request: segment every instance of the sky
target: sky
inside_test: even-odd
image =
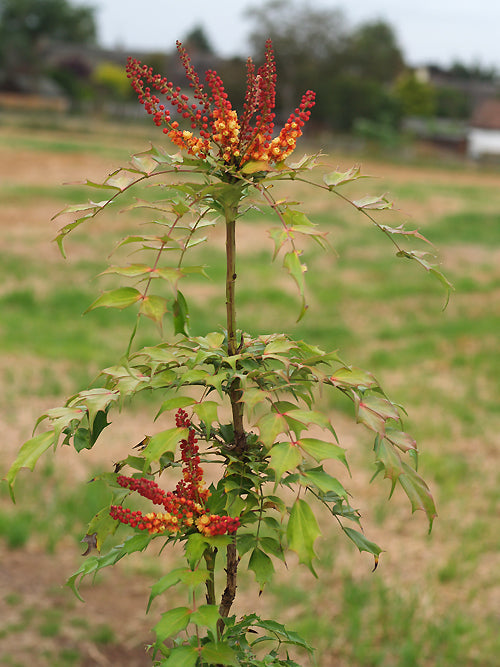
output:
[[[500,69],[500,0],[309,0],[310,7],[341,9],[350,28],[363,22],[382,19],[393,27],[398,43],[408,64],[414,66],[431,63],[446,66],[456,61]],[[73,4],[94,6],[100,44],[107,47],[128,49],[169,51],[174,47],[176,39],[181,39],[195,26],[202,25],[216,52],[223,56],[239,55],[246,57],[250,51],[247,39],[252,24],[245,15],[245,9],[265,5],[267,0],[151,0],[72,0]]]

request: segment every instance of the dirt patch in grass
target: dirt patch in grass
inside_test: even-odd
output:
[[[376,574],[370,575],[372,560],[338,542],[330,541],[328,527],[324,544],[335,544],[331,572],[325,572],[325,612],[334,624],[338,610],[342,574],[350,572],[360,579],[376,576],[402,590],[414,588],[422,593],[429,618],[459,606],[477,619],[500,613],[499,555],[493,541],[494,525],[477,526],[480,517],[494,518],[494,497],[484,495],[484,488],[495,489],[498,483],[498,420],[485,420],[482,433],[468,439],[459,427],[450,426],[453,442],[444,442],[436,436],[421,444],[424,451],[454,455],[481,472],[478,478],[456,482],[455,498],[438,507],[440,513],[432,537],[426,538],[426,522],[421,513],[411,519],[408,501],[398,493],[388,506],[384,505],[390,482],[368,484],[373,472],[371,435],[342,414],[334,419],[342,445],[349,449],[349,458],[356,475],[343,480],[365,517],[364,527],[369,538],[379,542],[385,550]],[[78,565],[79,555],[73,541],[60,545],[54,554],[47,553],[35,541],[22,550],[11,551],[0,541],[0,588],[1,600],[0,655],[34,667],[52,667],[56,664],[138,666],[151,664],[144,651],[154,619],[144,617],[151,577],[136,562],[132,567],[106,571],[93,588],[85,583],[85,605],[79,604],[62,584]],[[38,386],[42,376],[40,363],[28,356],[4,357],[0,367],[4,380],[0,429],[3,435],[1,474],[5,473],[21,443],[29,438],[37,417],[61,402],[62,396],[20,396],[19,390],[31,381]],[[14,150],[0,147],[0,179],[3,183],[50,186],[87,177],[98,180],[118,166],[115,161],[83,153],[52,153],[48,151]],[[29,264],[30,258],[60,263],[59,250],[49,242],[62,222],[49,223],[50,217],[61,208],[59,203],[27,197],[21,203],[0,206],[0,250],[17,255]],[[69,485],[86,481],[98,464],[111,469],[114,461],[125,457],[145,435],[169,426],[166,422],[153,423],[154,409],[146,406],[140,412],[120,414],[110,428],[105,430],[94,450],[77,455],[70,447],[61,449],[55,459],[58,472],[66,474]],[[363,172],[378,177],[383,189],[384,184],[414,182],[498,187],[498,175],[364,162]],[[479,283],[492,279],[500,262],[499,249],[473,245],[444,248],[443,263],[453,271],[469,272]],[[421,364],[416,373],[432,375],[429,387],[422,381],[417,390],[466,395],[459,376],[448,372],[439,359]],[[420,218],[430,219],[457,211],[456,199],[434,194],[423,202],[405,201],[401,208],[418,224]],[[238,243],[242,254],[272,249],[273,245],[260,224],[241,223]],[[65,620],[52,638],[40,629],[40,619],[53,609],[63,609]],[[305,569],[295,570],[292,557],[290,570],[279,570],[280,582],[300,583],[306,592],[313,579]],[[408,380],[404,369],[380,377],[392,397]],[[71,259],[94,259],[96,245],[70,240]],[[427,410],[411,409],[412,420],[437,424],[442,417],[439,404]],[[260,600],[253,584],[245,588],[245,600],[251,610],[273,607],[265,595]],[[352,328],[370,328],[370,318],[354,306],[349,314]],[[405,317],[382,303],[377,315],[400,327]],[[91,224],[96,243],[105,244],[109,220],[97,221]],[[478,296],[470,316],[494,306],[489,295]],[[219,250],[224,248],[224,229],[222,224],[210,233]],[[309,200],[307,210],[323,213],[325,205],[320,197]],[[96,631],[108,625],[112,629],[106,642],[92,639]],[[494,394],[495,387],[477,382],[482,399]],[[360,277],[355,267],[344,272],[344,278],[355,283]],[[300,611],[297,604],[284,612],[293,621]],[[127,223],[126,217],[115,222],[116,235]],[[306,192],[302,186],[290,192],[300,200]],[[479,341],[464,340],[470,355]],[[458,575],[446,575],[459,559]],[[210,285],[199,296],[209,298],[214,291]],[[464,534],[478,530],[478,537],[465,539]],[[478,553],[471,553],[470,541],[477,546]],[[364,253],[361,249],[353,258],[357,261]],[[327,522],[333,535],[337,527]],[[341,161],[350,168],[352,162],[347,159]]]

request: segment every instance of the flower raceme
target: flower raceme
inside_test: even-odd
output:
[[[145,514],[139,511],[133,511],[120,505],[111,505],[110,514],[113,519],[141,530],[147,530],[150,534],[165,533],[179,533],[194,527],[205,536],[211,536],[235,533],[240,524],[238,518],[210,514],[205,505],[210,493],[204,486],[203,472],[199,465],[198,448],[194,430],[186,412],[180,408],[176,414],[176,426],[188,428],[188,438],[181,441],[180,445],[183,464],[183,478],[172,493],[163,491],[156,482],[143,478],[133,478],[121,475],[117,476],[117,483],[124,488],[135,491],[156,505],[163,505],[165,512],[153,512]]]
[[[279,135],[273,138],[275,112],[276,69],[271,41],[267,40],[264,63],[256,72],[251,57],[247,61],[247,87],[241,119],[232,107],[222,81],[215,71],[209,70],[205,73],[207,92],[181,43],[177,41],[177,49],[191,89],[191,98],[159,74],[154,74],[151,68],[132,58],[128,59],[127,74],[140,101],[157,126],[164,126],[163,130],[174,144],[197,158],[206,159],[210,154],[232,167],[239,169],[249,162],[259,162],[269,165],[282,162],[293,152],[315,101],[315,93],[309,90],[304,94],[298,107],[292,112]],[[176,111],[182,122],[189,124],[191,129],[181,129],[178,120],[172,120],[170,109],[159,99],[158,92]]]

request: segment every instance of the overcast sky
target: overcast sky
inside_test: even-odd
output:
[[[457,60],[469,64],[475,63],[500,69],[500,0],[310,0],[310,6],[320,8],[338,8],[343,10],[349,26],[372,20],[382,19],[392,25],[406,60],[411,65],[434,63],[446,66]],[[182,39],[195,25],[202,25],[214,48],[221,55],[248,55],[247,37],[250,26],[244,9],[264,5],[266,0],[148,0],[72,0],[73,4],[85,4],[95,7],[100,41],[104,46],[168,51],[173,47],[176,39]]]

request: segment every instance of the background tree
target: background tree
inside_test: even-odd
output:
[[[313,116],[316,121],[335,130],[350,131],[358,118],[366,118],[371,120],[388,119],[395,125],[399,118],[399,107],[391,91],[391,84],[404,66],[403,57],[391,26],[381,21],[366,23],[351,32],[341,11],[334,9],[318,9],[307,4],[277,0],[272,0],[263,6],[250,11],[249,15],[255,26],[249,35],[254,52],[261,52],[265,38],[270,37],[273,42],[280,82],[278,104],[286,112],[290,110],[292,101],[306,89],[312,88],[317,91],[317,105]]]
[[[409,116],[430,116],[435,115],[436,109],[436,96],[434,87],[428,83],[419,80],[415,73],[411,71],[406,71],[398,77],[395,83],[394,91],[397,98],[400,102],[403,114]]]
[[[272,39],[279,78],[278,103],[286,112],[290,110],[298,96],[308,88],[318,91],[318,97],[322,98],[319,85],[325,72],[330,80],[332,73],[341,69],[340,59],[345,49],[346,33],[345,21],[343,15],[339,10],[317,9],[285,0],[272,0],[263,6],[250,10],[247,14],[255,25],[249,36],[254,54],[262,53],[266,38]]]
[[[39,78],[45,68],[45,58],[48,51],[55,43],[92,44],[96,39],[96,28],[93,8],[74,6],[66,0],[0,0],[0,69],[3,88],[16,90],[19,86],[19,77],[29,77],[33,83]]]
[[[197,25],[188,33],[182,41],[187,50],[192,53],[196,51],[209,54],[214,54],[214,50],[210,41],[203,27],[199,25]]]

